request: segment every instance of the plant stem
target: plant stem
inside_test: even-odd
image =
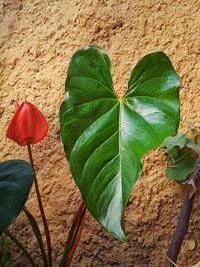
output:
[[[177,262],[177,260],[181,247],[183,241],[188,231],[189,223],[190,218],[194,201],[195,197],[195,193],[190,200],[189,195],[187,192],[184,197],[183,203],[178,221],[177,225],[170,244],[168,249],[167,253],[166,253],[169,259],[175,263]],[[167,259],[166,260],[164,267],[174,267],[174,264]]]
[[[4,231],[9,238],[16,244],[27,258],[33,267],[37,267],[37,266],[29,253],[26,249],[8,230],[6,230]]]
[[[81,213],[80,220],[78,222],[76,231],[75,232],[75,236],[72,243],[73,243],[71,250],[67,258],[65,265],[65,267],[70,267],[71,265],[71,263],[76,251],[81,238],[81,235],[82,233],[85,220],[85,213],[86,209],[85,208],[82,214]]]
[[[45,214],[43,206],[40,192],[39,187],[37,180],[34,163],[32,154],[31,145],[29,144],[26,146],[28,147],[28,151],[30,160],[30,162],[35,173],[34,181],[36,194],[37,196],[38,203],[42,219],[44,229],[46,238],[47,247],[48,253],[49,267],[52,267],[52,255],[51,240],[48,225]]]
[[[44,265],[43,267],[49,267],[48,260],[47,258],[44,244],[40,230],[36,221],[32,214],[28,211],[28,210],[24,205],[23,210],[31,226],[34,233],[40,249],[41,251],[43,261]]]
[[[59,267],[70,267],[72,260],[78,246],[81,236],[83,229],[85,218],[86,208],[84,203],[83,200],[77,212],[70,230],[66,245],[65,251],[64,251],[62,259],[59,264]]]
[[[173,261],[176,264],[182,243],[188,231],[189,223],[193,206],[195,197],[195,191],[191,197],[189,193],[185,193],[185,195],[183,200],[183,204],[181,210],[176,228],[171,240],[167,253],[166,253],[168,258],[166,260],[164,264],[164,267],[174,267]],[[196,162],[193,173],[191,177],[193,180],[196,186],[198,186],[200,182],[200,155],[199,155],[196,161]],[[168,260],[170,259],[172,262]]]

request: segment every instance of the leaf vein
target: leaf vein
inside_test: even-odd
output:
[[[82,79],[88,78],[86,79],[92,80],[96,82],[104,87],[109,91],[113,93],[115,96],[115,93],[113,89],[114,88],[110,88],[98,80],[97,79],[86,76],[72,76],[71,79],[74,78],[82,78],[80,79],[84,78]],[[107,79],[106,80],[107,82]]]
[[[129,103],[124,102],[125,105],[134,112],[141,117],[144,121],[149,127],[152,131],[156,138],[159,138],[157,139],[161,142],[160,138],[155,131],[151,125],[152,124],[148,124],[150,123],[143,117],[145,116],[143,116],[139,113],[135,111]]]
[[[115,135],[117,131],[113,133],[110,137],[105,140],[100,144],[95,149],[89,156],[86,160],[84,166],[80,180],[80,183],[83,178],[82,175],[83,177],[84,172],[87,167],[87,165],[89,161],[94,155],[98,149],[108,141],[110,140],[108,139],[110,139]]]
[[[89,125],[88,126],[88,127],[84,129],[84,130],[81,134],[77,139],[71,151],[72,154],[75,147],[82,135],[86,134],[85,133],[88,129],[88,128],[92,127],[92,125],[101,119],[115,108],[118,103],[116,103],[112,108],[101,116],[96,120],[94,121]]]

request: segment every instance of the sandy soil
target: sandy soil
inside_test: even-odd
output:
[[[116,90],[122,94],[126,89],[127,80],[133,67],[141,57],[150,52],[162,50],[169,56],[182,79],[181,98],[181,128],[187,131],[186,121],[196,125],[200,120],[199,104],[200,96],[199,88],[200,80],[200,0],[194,0],[106,0],[86,0],[82,1],[70,0],[0,0],[0,115],[1,119],[0,136],[0,160],[15,158],[28,159],[26,150],[5,139],[5,131],[14,110],[13,101],[22,102],[25,96],[39,107],[47,117],[50,127],[49,135],[44,141],[34,146],[34,154],[38,176],[52,236],[54,251],[54,266],[56,267],[62,251],[72,219],[80,201],[80,195],[73,181],[67,164],[59,137],[58,111],[64,95],[64,84],[66,76],[66,69],[70,58],[77,49],[88,44],[96,44],[102,47],[109,55],[112,61],[113,69],[113,77]],[[147,266],[156,267],[162,266],[165,257],[163,252],[166,248],[175,225],[182,198],[182,193],[179,186],[165,176],[164,171],[166,160],[160,148],[146,155],[144,162],[143,173],[136,185],[126,211],[126,229],[131,245],[124,244],[107,235],[88,213],[82,241],[73,262],[73,267],[99,267],[106,266],[143,267]],[[199,208],[200,203],[198,199],[195,205],[190,228],[178,262],[180,267],[190,267],[198,262],[200,258],[196,235],[200,235]],[[39,255],[36,242],[26,220],[22,214],[11,229],[25,243],[32,254],[39,261]],[[37,219],[41,222],[38,212],[34,191],[32,190],[28,204]],[[15,253],[14,262],[17,267],[30,267],[18,250],[14,249]]]

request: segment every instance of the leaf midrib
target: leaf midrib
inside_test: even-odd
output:
[[[121,179],[122,177],[122,154],[121,150],[122,146],[121,141],[121,133],[122,129],[121,124],[122,112],[122,108],[123,104],[124,104],[134,112],[135,112],[146,122],[148,126],[150,126],[154,134],[155,134],[155,132],[151,126],[141,114],[136,111],[134,111],[131,107],[125,100],[131,99],[144,98],[144,97],[147,98],[158,100],[162,102],[166,105],[171,109],[173,109],[172,107],[168,105],[163,101],[155,97],[147,96],[142,96],[126,97],[126,94],[125,97],[119,98],[102,98],[90,101],[86,103],[81,104],[73,107],[65,111],[69,111],[72,109],[76,107],[77,108],[81,107],[90,103],[102,101],[106,100],[111,101],[116,101],[116,103],[112,108],[112,109],[115,108],[119,103],[119,121],[118,140],[118,146],[120,166],[119,172],[120,174]],[[75,147],[77,142],[81,136],[94,122],[93,123],[89,125],[79,137],[76,141],[73,148],[72,149],[72,153]],[[111,109],[109,111],[105,113],[100,117],[97,119],[99,119],[106,115]],[[92,156],[95,152],[97,148],[96,148],[91,155]],[[122,178],[121,181],[121,188],[123,188],[122,182]],[[86,160],[85,164],[87,163],[90,157]],[[84,171],[84,169],[83,168],[82,175]],[[160,138],[156,135],[158,139]],[[115,131],[114,135],[116,133]]]
[[[121,151],[121,124],[122,108],[122,99],[119,99],[119,106],[120,104],[119,109],[119,133],[118,137],[119,135],[118,139],[119,145],[118,143],[119,147],[119,154],[120,170],[120,181],[121,179],[120,183],[121,185],[122,199],[122,203],[123,201],[123,192],[122,177],[122,166]]]

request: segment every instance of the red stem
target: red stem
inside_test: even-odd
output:
[[[73,223],[71,227],[67,241],[67,245],[61,261],[59,266],[70,267],[72,260],[76,251],[81,238],[81,235],[82,233],[85,220],[86,207],[83,201],[82,202],[75,216]]]
[[[83,216],[82,223],[81,221],[80,227],[78,231],[77,235],[72,248],[67,258],[67,260],[65,266],[66,267],[70,267],[72,260],[78,247],[81,237],[85,221],[85,216]]]
[[[32,154],[31,145],[29,144],[27,145],[30,161],[30,162],[35,173],[34,181],[36,194],[37,196],[38,203],[42,219],[44,229],[46,238],[47,247],[48,253],[49,267],[52,267],[52,254],[51,241],[48,224],[46,218],[43,206],[40,192],[38,182],[36,176],[35,168]]]

